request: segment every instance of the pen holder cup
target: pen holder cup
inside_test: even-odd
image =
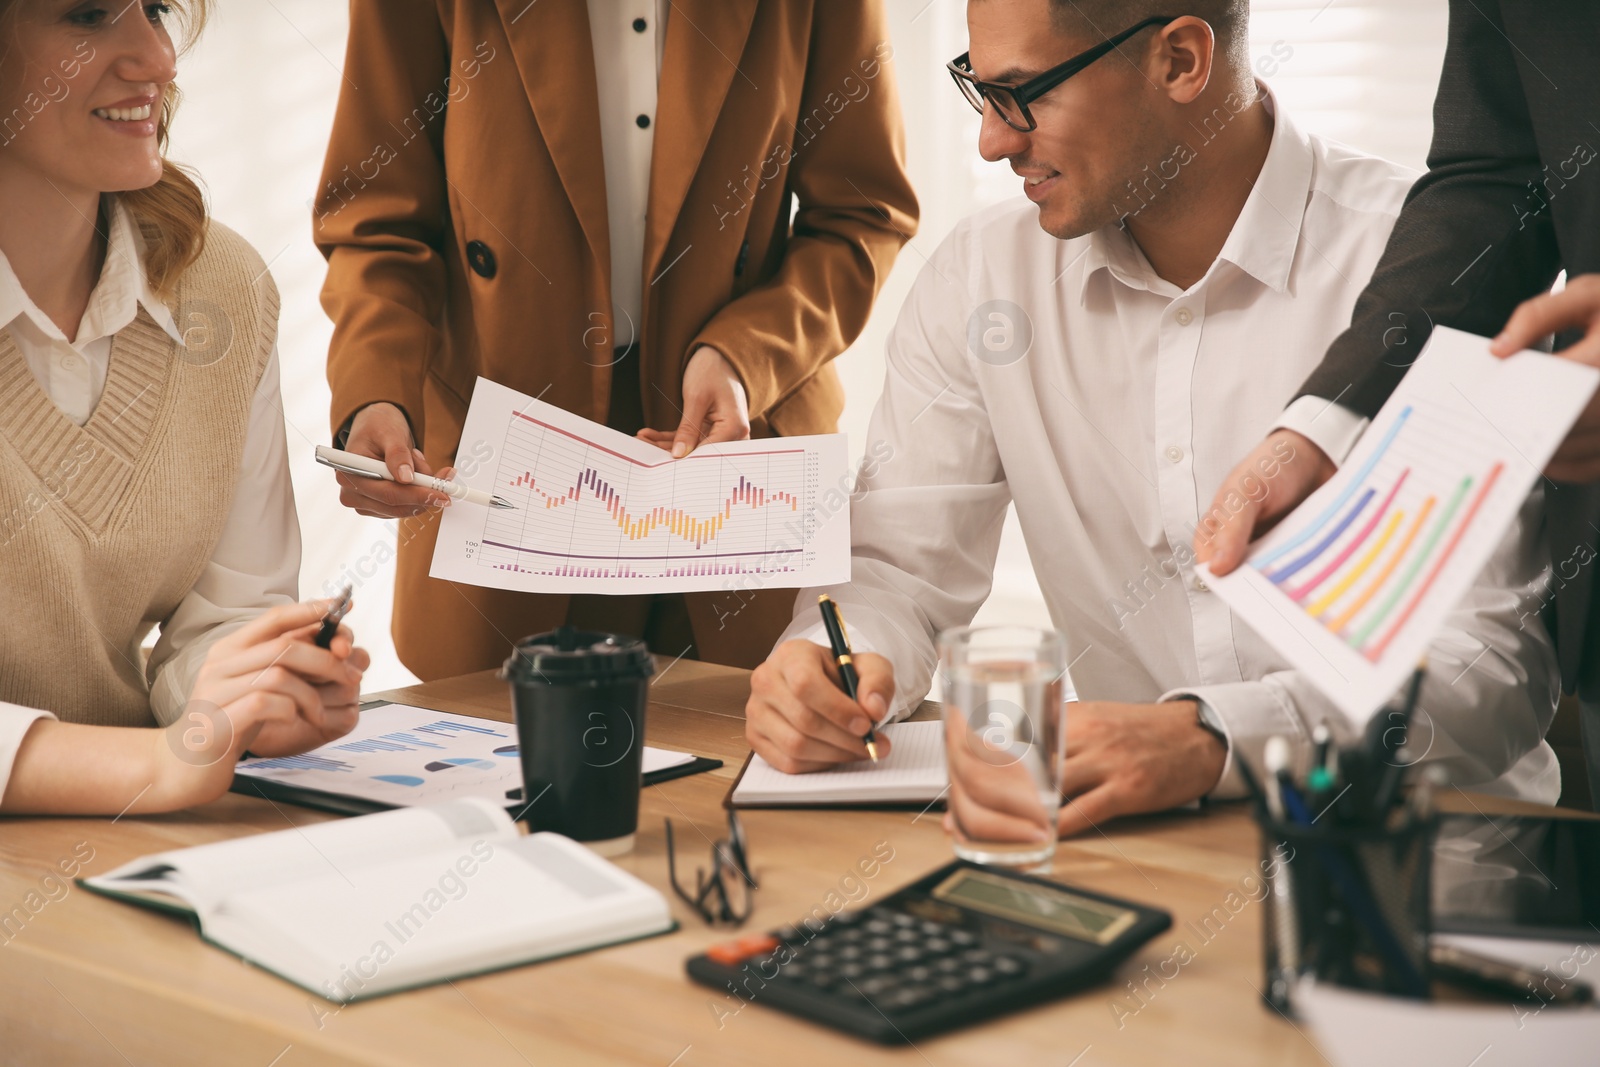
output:
[[[1258,811],[1263,875],[1267,886],[1263,924],[1264,998],[1276,1009],[1291,1015],[1294,980],[1307,973],[1324,983],[1421,999],[1429,997],[1428,929],[1431,856],[1436,820],[1410,818],[1396,825],[1322,826],[1279,822]]]

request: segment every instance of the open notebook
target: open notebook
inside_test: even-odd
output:
[[[791,776],[777,770],[758,755],[752,754],[728,798],[731,807],[822,806],[931,803],[942,796],[948,784],[941,721],[894,723],[879,731],[891,741],[891,753],[877,764],[868,761],[843,765],[833,770]]]
[[[438,805],[400,809],[147,856],[79,883],[101,894],[193,918],[203,938],[330,1000],[345,1002],[662,933],[676,927],[662,894],[568,838],[547,832],[522,837],[505,811],[481,798],[465,798]]]

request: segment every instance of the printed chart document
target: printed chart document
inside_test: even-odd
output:
[[[1221,598],[1358,723],[1364,721],[1392,697],[1415,666],[1450,610],[1460,601],[1502,540],[1541,471],[1595,390],[1600,372],[1570,361],[1528,351],[1502,361],[1492,357],[1483,338],[1440,326],[1337,474],[1253,548],[1245,563],[1225,578],[1205,577]]]
[[[237,763],[234,791],[321,806],[313,794],[356,801],[357,805],[337,805],[337,811],[359,806],[364,810],[423,805],[469,796],[481,798],[516,810],[523,785],[517,734],[514,724],[389,703],[364,708],[354,729],[339,740],[298,756],[248,758]],[[652,784],[649,776],[697,762],[692,754],[646,747],[643,754],[644,784]]]
[[[793,775],[776,770],[760,756],[752,754],[729,799],[733,807],[757,807],[931,803],[943,796],[947,786],[943,722],[937,721],[890,724],[878,732],[889,739],[892,748],[888,756],[876,764],[866,761],[842,765],[832,770]]]
[[[521,836],[505,812],[484,800],[467,798],[436,805],[360,816],[147,856],[79,883],[109,897],[194,918],[205,939],[330,1000],[345,1002],[666,932],[676,926],[661,893],[566,837],[550,833]]]
[[[479,377],[458,450],[458,480],[507,499],[515,511],[456,505],[443,514],[430,575],[450,581],[519,591],[627,594],[826,585],[850,580],[849,492],[852,484],[843,434],[782,438],[704,445],[678,461],[661,449]]]

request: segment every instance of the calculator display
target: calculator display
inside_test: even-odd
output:
[[[932,890],[932,897],[980,912],[1100,945],[1111,943],[1138,919],[1136,912],[1061,890],[1020,881],[989,872],[964,869],[956,872]]]

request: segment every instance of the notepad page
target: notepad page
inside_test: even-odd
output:
[[[754,754],[733,796],[733,803],[842,803],[876,801],[933,801],[944,791],[947,781],[942,722],[935,721],[891,724],[878,732],[889,739],[892,748],[888,756],[876,764],[866,761],[847,764],[831,770],[793,775],[776,770],[760,756]]]
[[[333,999],[364,995],[551,956],[671,927],[670,907],[659,891],[562,836],[542,833],[505,840],[460,841],[445,849],[394,855],[382,864],[326,873],[291,884],[267,886],[235,894],[205,923],[206,936]]]
[[[231,839],[140,858],[93,880],[111,889],[157,890],[179,896],[204,915],[222,900],[248,887],[291,882],[332,872],[359,869],[392,856],[449,848],[467,839],[514,840],[516,829],[503,807],[480,798],[465,797],[439,805],[395,810]],[[158,881],[138,878],[139,873],[161,865],[174,868],[176,872]]]

